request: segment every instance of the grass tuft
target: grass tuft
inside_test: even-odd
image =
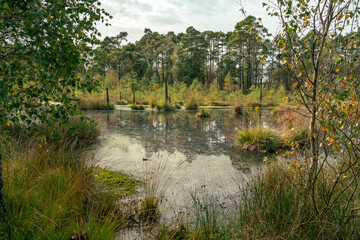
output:
[[[258,151],[275,152],[281,148],[285,147],[285,142],[282,138],[281,134],[277,131],[272,129],[266,129],[261,127],[252,128],[243,130],[238,133],[237,142],[244,150],[253,151]]]
[[[211,116],[209,112],[206,110],[208,109],[202,108],[200,112],[195,115],[198,117],[203,118],[210,117]]]
[[[131,105],[131,109],[134,110],[144,110],[145,109],[143,105],[133,105],[135,104]]]

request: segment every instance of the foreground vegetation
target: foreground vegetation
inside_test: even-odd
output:
[[[264,175],[254,180],[250,187],[245,189],[239,197],[241,201],[232,207],[225,220],[223,208],[215,203],[204,199],[197,199],[204,210],[196,211],[196,222],[188,221],[178,222],[177,227],[171,228],[164,226],[160,227],[157,239],[356,239],[360,238],[360,216],[357,211],[347,211],[348,208],[353,208],[360,205],[360,190],[356,190],[356,200],[349,205],[348,199],[355,189],[348,189],[341,200],[332,205],[319,215],[312,206],[312,201],[317,201],[319,209],[327,204],[322,197],[334,191],[341,191],[341,185],[334,190],[329,184],[316,186],[316,199],[309,198],[302,190],[305,185],[304,178],[306,170],[292,172],[287,164],[277,163],[272,163],[267,169]],[[337,177],[324,172],[319,180],[328,182]],[[297,163],[292,166],[298,167]]]
[[[5,127],[10,133],[11,139],[3,152],[4,168],[3,172],[5,187],[4,191],[8,205],[8,224],[1,229],[0,239],[68,239],[77,236],[73,239],[114,239],[120,227],[125,226],[126,214],[126,209],[122,209],[117,202],[119,198],[134,193],[137,182],[121,174],[92,167],[89,163],[86,148],[96,141],[99,132],[93,123],[84,123],[80,121],[73,121],[69,127],[49,126],[42,125],[27,131],[20,125]],[[35,137],[27,137],[34,135],[28,132],[36,132]]]

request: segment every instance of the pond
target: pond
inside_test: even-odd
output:
[[[104,111],[88,112],[87,114],[100,120],[102,125],[105,130],[101,140],[95,150],[97,164],[101,167],[124,172],[137,178],[150,180],[164,195],[162,207],[162,211],[167,217],[190,205],[195,193],[206,193],[207,196],[216,197],[217,201],[224,202],[231,196],[236,196],[243,185],[247,184],[250,179],[265,167],[263,160],[264,154],[246,152],[238,149],[234,144],[237,132],[241,127],[255,126],[259,124],[266,125],[270,124],[268,113],[264,112],[261,122],[255,112],[240,117],[235,115],[233,109],[209,109],[211,117],[202,119],[197,117],[195,111],[180,110],[172,112],[157,112],[149,110],[141,111],[132,111],[126,107],[122,107],[113,111]]]

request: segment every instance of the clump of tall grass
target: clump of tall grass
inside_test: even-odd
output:
[[[95,122],[88,120],[77,118],[71,118],[67,125],[61,126],[58,124],[38,124],[34,126],[27,127],[26,125],[19,123],[12,124],[9,126],[3,126],[3,129],[9,132],[10,136],[14,139],[20,140],[21,139],[25,140],[29,140],[34,138],[40,140],[44,143],[48,144],[48,147],[59,149],[79,148],[83,148],[95,143],[100,133],[98,128]]]
[[[145,186],[143,198],[140,203],[139,214],[138,213],[140,222],[147,224],[157,222],[159,222],[161,216],[160,212],[160,206],[161,202],[164,197],[169,185],[173,179],[174,175],[181,163],[174,164],[166,157],[158,154],[155,158],[150,161],[146,161],[145,166],[144,172],[145,178],[144,177]]]
[[[360,232],[358,227],[360,223],[360,215],[355,211],[359,211],[357,207],[360,201],[359,197],[355,197],[349,205],[348,199],[353,195],[360,196],[359,189],[354,185],[349,189],[345,189],[341,198],[334,204],[327,202],[330,192],[338,193],[344,189],[342,184],[335,185],[331,184],[336,176],[325,169],[313,186],[314,197],[310,196],[304,189],[307,183],[306,174],[306,168],[302,168],[303,171],[292,171],[291,165],[280,162],[269,164],[264,174],[260,175],[241,191],[238,202],[234,201],[234,209],[225,216],[223,211],[218,210],[223,209],[222,205],[214,206],[215,201],[199,201],[201,211],[199,216],[193,224],[184,224],[173,228],[166,226],[159,231],[158,239],[179,239],[179,235],[183,239],[360,239]],[[228,218],[228,224],[221,221],[224,217]],[[190,221],[183,218],[184,223]],[[316,201],[316,208],[313,206]]]
[[[132,106],[131,104],[131,109],[134,110],[144,110],[145,109],[143,105],[137,105],[133,104]]]
[[[328,194],[334,190],[332,184],[328,184],[335,178],[330,172],[325,170],[313,187],[314,194],[314,198],[308,196],[304,188],[306,184],[305,172],[291,171],[288,165],[280,163],[270,165],[263,176],[258,179],[249,190],[249,198],[244,200],[244,205],[239,207],[239,225],[236,238],[259,239],[358,239],[360,235],[358,227],[360,223],[360,215],[352,215],[351,211],[346,212],[349,206],[346,199],[352,194],[353,189],[345,192],[340,201],[333,205],[326,202]],[[341,183],[335,187],[335,193],[342,189]],[[321,215],[319,209],[325,210]],[[314,201],[317,205],[317,208],[314,207]],[[360,194],[357,189],[356,194]]]
[[[194,98],[191,98],[187,103],[186,101],[185,108],[187,110],[198,110],[198,105]]]
[[[229,102],[219,101],[212,101],[211,104],[213,106],[231,106],[231,104],[227,103]]]
[[[235,106],[234,109],[235,113],[239,115],[243,115],[244,111],[242,106]]]
[[[12,136],[11,140],[3,150],[3,163],[4,191],[8,205],[8,227],[0,231],[5,236],[0,236],[11,239],[69,239],[73,236],[88,236],[93,239],[114,239],[119,228],[125,224],[124,215],[115,201],[103,188],[101,184],[94,177],[94,168],[88,165],[84,148],[82,144],[74,144],[74,139],[82,139],[81,134],[72,133],[66,128],[57,127],[57,129],[64,137],[63,143],[53,140],[48,141],[44,138],[30,138],[25,135]],[[91,138],[97,136],[98,132],[93,132]],[[61,146],[67,142],[71,142],[66,146]]]
[[[114,109],[114,105],[112,104],[108,104],[100,102],[102,101],[94,100],[80,100],[79,102],[79,106],[80,110],[112,110]]]
[[[179,107],[180,107],[181,110],[181,107],[179,106],[177,105],[171,105],[168,103],[164,103],[164,104],[152,102],[150,106],[151,106],[152,109],[156,109],[158,111],[163,111],[167,112],[168,111],[174,111],[175,109],[179,109]]]
[[[210,114],[206,108],[202,108],[200,112],[196,114],[197,117],[204,118],[212,116]]]
[[[279,132],[273,129],[269,129],[260,127],[256,127],[254,128],[244,129],[238,133],[237,140],[238,145],[245,150],[252,151],[258,151],[275,152],[285,146],[285,142]]]
[[[128,105],[128,102],[124,100],[120,101],[118,101],[117,104],[120,105]]]

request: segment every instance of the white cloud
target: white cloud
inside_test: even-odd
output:
[[[149,28],[153,31],[164,33],[171,31],[176,33],[185,32],[187,27],[192,26],[201,31],[209,30],[226,32],[233,31],[235,24],[245,18],[240,11],[239,0],[102,0],[102,7],[114,17],[110,21],[112,26],[108,27],[99,24],[99,29],[103,36],[114,36],[120,32],[125,31],[129,33],[128,40],[134,42],[140,39],[145,28]],[[266,10],[262,8],[262,1],[256,0],[243,0],[243,5],[246,6],[247,14],[256,16],[264,19],[263,23],[271,32],[275,32],[276,28],[276,20],[267,16]]]

